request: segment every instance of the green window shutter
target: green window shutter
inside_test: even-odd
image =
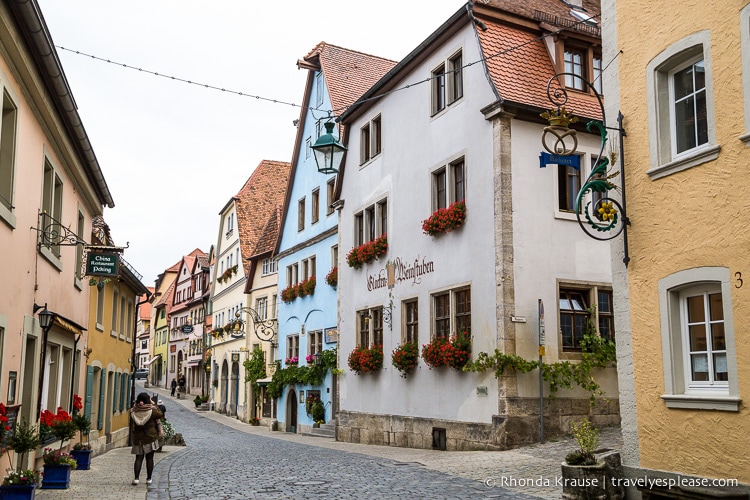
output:
[[[117,379],[119,378],[117,374],[113,373],[112,374],[113,379],[114,377],[113,386],[112,411],[113,414],[117,412],[117,407],[119,392],[120,387]]]
[[[125,404],[128,386],[127,387],[128,374],[124,372],[121,376],[121,387],[120,406],[120,410],[123,411],[125,410]]]
[[[98,412],[97,429],[101,430],[103,427],[103,419],[105,407],[104,403],[105,399],[106,375],[106,371],[102,368],[100,379],[100,390],[98,406],[99,410]]]
[[[87,366],[86,385],[85,390],[84,413],[85,417],[90,420],[91,414],[92,395],[94,379],[94,366]]]

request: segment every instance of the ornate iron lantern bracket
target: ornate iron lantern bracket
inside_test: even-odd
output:
[[[245,334],[244,327],[245,322],[242,318],[242,313],[247,313],[254,326],[255,335],[262,341],[273,343],[273,339],[276,333],[276,319],[263,319],[257,311],[249,307],[241,307],[235,314],[236,319],[233,323],[230,335],[235,338],[240,338]]]
[[[626,213],[624,166],[622,159],[624,130],[622,126],[622,113],[618,114],[618,128],[608,128],[602,97],[590,82],[573,73],[563,72],[551,77],[547,85],[547,98],[556,107],[540,115],[551,123],[545,128],[542,140],[543,147],[552,155],[551,164],[557,158],[576,155],[578,143],[575,130],[568,128],[569,124],[578,120],[566,107],[569,100],[568,92],[560,82],[566,77],[570,77],[585,84],[586,90],[592,92],[596,98],[601,111],[601,121],[591,120],[586,125],[586,130],[591,133],[598,132],[601,138],[600,150],[590,174],[580,188],[575,201],[576,217],[580,227],[589,237],[602,241],[610,240],[623,233],[624,255],[623,261],[627,267],[630,260],[628,252],[627,227],[630,223]],[[612,147],[606,155],[608,129],[619,132],[619,155]],[[620,200],[609,196],[611,190],[621,190]],[[610,181],[619,174],[621,188]],[[620,171],[609,171],[619,161]],[[550,148],[548,138],[550,134],[555,140]],[[586,200],[587,194],[591,194],[590,199]]]

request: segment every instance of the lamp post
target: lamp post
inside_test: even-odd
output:
[[[42,311],[38,313],[39,322],[43,332],[43,337],[41,355],[40,372],[38,388],[37,419],[38,419],[41,413],[42,394],[44,378],[44,372],[46,360],[46,352],[48,333],[53,324],[56,314],[48,310],[46,302],[44,306],[40,306],[35,303],[33,307],[33,312],[36,313],[40,308]]]
[[[319,172],[325,174],[338,173],[344,154],[347,149],[338,139],[333,136],[334,123],[329,119],[324,125],[326,129],[326,134],[320,136],[312,148]]]

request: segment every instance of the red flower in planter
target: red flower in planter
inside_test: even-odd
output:
[[[350,267],[357,269],[361,268],[363,264],[368,263],[377,258],[387,253],[388,246],[387,239],[387,235],[384,234],[372,241],[351,249],[347,256],[347,262]]]
[[[466,206],[464,200],[452,204],[447,208],[441,208],[436,211],[422,223],[422,232],[431,236],[435,236],[442,233],[449,232],[462,226],[466,218]]]

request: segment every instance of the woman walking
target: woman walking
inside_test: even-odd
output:
[[[130,411],[130,428],[132,439],[131,454],[135,454],[133,485],[139,485],[139,478],[144,458],[146,459],[147,484],[151,484],[154,464],[154,452],[159,448],[160,420],[163,414],[157,405],[152,404],[151,399],[147,393],[143,392],[139,394],[133,407]]]

